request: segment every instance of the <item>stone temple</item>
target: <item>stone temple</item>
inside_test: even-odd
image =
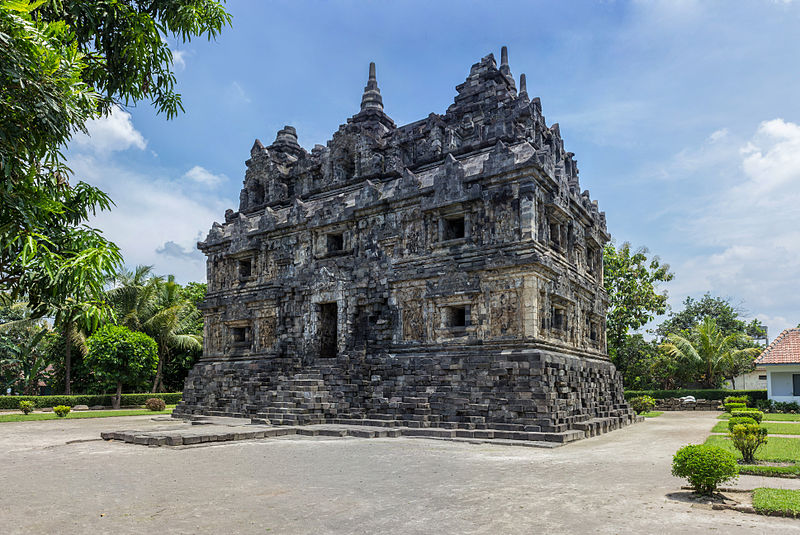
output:
[[[602,248],[609,238],[604,214],[579,184],[577,163],[564,148],[558,125],[546,126],[539,98],[529,99],[524,73],[515,84],[504,47],[499,68],[491,54],[472,66],[448,110],[400,127],[386,114],[372,63],[359,111],[340,126],[326,146],[317,145],[309,152],[299,145],[294,127],[281,128],[271,146],[256,140],[250,152],[238,211],[229,210],[198,246],[207,256],[208,295],[204,304],[204,353],[189,375],[176,415],[235,416],[274,424],[365,423],[416,428],[505,431],[531,438],[564,442],[631,423],[636,419],[624,400],[621,378],[605,352],[606,295],[602,286]]]

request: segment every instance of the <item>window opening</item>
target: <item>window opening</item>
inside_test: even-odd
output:
[[[249,279],[252,275],[252,263],[251,259],[243,259],[238,261],[238,265],[239,279]]]
[[[463,238],[465,237],[465,219],[463,215],[460,216],[444,218],[443,240],[449,240]]]
[[[327,249],[328,253],[343,251],[344,247],[344,239],[343,234],[339,233],[340,234],[327,234]]]
[[[445,309],[445,326],[449,328],[465,328],[468,324],[469,311],[467,306],[450,306]]]
[[[250,338],[250,327],[231,327],[231,337],[233,345],[240,346],[249,344]]]

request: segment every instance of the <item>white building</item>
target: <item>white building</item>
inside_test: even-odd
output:
[[[768,398],[780,402],[800,402],[800,328],[785,329],[755,360],[755,367],[766,369]]]

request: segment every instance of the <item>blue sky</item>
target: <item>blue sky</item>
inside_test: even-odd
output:
[[[174,273],[182,281],[205,279],[204,258],[194,247],[227,208],[236,208],[249,150],[256,137],[269,145],[282,125],[295,125],[302,146],[324,144],[341,123],[358,111],[369,61],[375,61],[386,112],[400,125],[446,110],[473,62],[507,44],[513,75],[526,74],[529,95],[541,97],[547,122],[559,122],[567,150],[576,153],[582,184],[606,213],[614,240],[647,247],[671,265],[676,279],[665,285],[674,308],[688,295],[699,297],[706,291],[729,298],[769,326],[770,338],[800,321],[800,60],[800,2],[782,1],[545,2],[277,1],[234,0],[228,4],[234,23],[217,40],[175,44],[177,79],[187,113],[169,122],[144,103],[90,124],[91,137],[76,136],[70,148],[72,166],[78,177],[106,189],[118,205],[112,212],[100,215],[95,223],[122,247],[128,265],[153,264],[158,273]]]

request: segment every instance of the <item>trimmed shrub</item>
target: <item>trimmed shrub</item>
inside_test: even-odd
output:
[[[735,409],[740,409],[747,408],[745,403],[727,403],[723,406],[725,407],[725,411],[730,412],[731,412]]]
[[[14,410],[19,408],[19,402],[23,400],[32,401],[37,408],[51,407],[57,405],[85,405],[89,406],[100,405],[110,406],[113,395],[107,394],[103,395],[74,395],[68,396],[64,395],[42,396],[0,396],[0,409]],[[156,398],[163,399],[166,404],[176,404],[181,401],[182,393],[156,393],[122,394],[121,405],[144,405],[149,398]]]
[[[35,405],[33,402],[26,400],[20,400],[19,403],[19,409],[26,415],[32,412],[33,412]]]
[[[651,411],[655,408],[656,404],[656,400],[649,396],[640,396],[629,400],[629,403],[632,409],[638,414],[640,414]]]
[[[728,421],[728,426],[729,432],[732,432],[735,425],[743,425],[747,424],[754,425],[758,425],[758,422],[754,419],[750,417],[744,416],[733,416]]]
[[[755,405],[756,408],[764,412],[775,412],[775,401],[768,399],[763,400],[756,400]]]
[[[161,411],[165,410],[166,406],[165,402],[161,399],[157,398],[151,398],[145,401],[145,406],[148,410],[155,411]]]
[[[757,424],[740,424],[734,426],[729,436],[734,446],[742,455],[744,464],[752,464],[754,461],[754,456],[759,447],[767,443],[767,430]]]
[[[647,395],[657,399],[678,398],[688,396],[693,396],[697,399],[716,400],[723,400],[729,396],[747,396],[752,401],[767,399],[767,390],[737,390],[715,389],[679,389],[677,390],[627,390],[623,393],[626,399]]]
[[[756,423],[760,424],[763,419],[763,412],[754,409],[752,410],[736,410],[731,412],[731,419],[738,417],[743,417],[752,418]]]
[[[55,414],[59,417],[64,417],[71,411],[71,407],[66,405],[59,405],[52,408]]]
[[[688,445],[678,450],[673,458],[672,469],[672,474],[677,477],[686,478],[697,493],[704,495],[710,495],[717,489],[720,484],[730,481],[735,480],[738,475],[738,464],[734,454],[718,446],[701,444],[699,445]]]
[[[750,399],[746,396],[729,396],[724,399],[724,404],[733,403],[741,403],[748,404]]]

